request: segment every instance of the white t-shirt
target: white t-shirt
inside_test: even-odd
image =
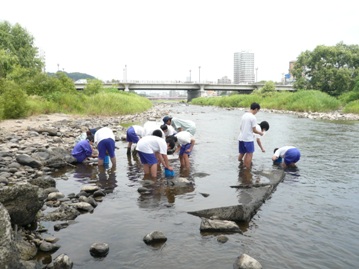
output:
[[[168,127],[166,134],[167,136],[171,136],[177,133],[173,126],[171,125],[167,125],[167,129]]]
[[[256,121],[256,117],[250,112],[247,112],[242,116],[240,128],[240,132],[238,138],[239,141],[250,142],[254,141],[254,138],[253,127],[256,127],[257,123]]]
[[[96,132],[94,136],[94,142],[97,144],[101,143],[99,142],[105,139],[110,138],[114,140],[115,140],[115,137],[113,132],[110,128],[106,127],[103,127],[96,131]]]
[[[149,135],[142,138],[138,141],[136,148],[136,150],[144,153],[149,154],[157,152],[167,155],[167,144],[165,140],[156,136]]]
[[[259,124],[256,125],[256,130],[260,132],[262,132],[261,128]],[[254,138],[257,139],[262,137],[258,134],[256,133],[252,133],[254,134]]]
[[[152,135],[153,131],[156,130],[161,130],[162,134],[162,138],[166,139],[165,138],[165,133],[160,129],[161,124],[154,121],[147,121],[144,125],[144,136],[147,136]]]
[[[142,126],[136,125],[134,125],[132,126],[137,136],[142,137],[144,136],[144,128]]]
[[[178,133],[175,136],[177,139],[178,144],[181,146],[191,143],[191,138],[192,140],[193,136],[190,132],[186,131],[182,131]]]
[[[277,150],[276,151],[274,154],[275,156],[284,158],[285,156],[285,154],[289,149],[294,148],[296,147],[290,146],[285,146],[283,147],[282,147]]]

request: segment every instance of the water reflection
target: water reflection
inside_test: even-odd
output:
[[[155,208],[163,205],[167,207],[172,206],[175,202],[177,196],[193,192],[195,189],[194,184],[190,184],[184,183],[183,185],[179,185],[180,181],[177,181],[177,179],[167,179],[163,178],[155,181],[150,185],[145,186],[150,190],[148,192],[142,193],[138,199],[138,204],[140,208]],[[147,179],[145,182],[151,181],[151,179]]]
[[[87,180],[96,180],[97,178],[97,166],[93,166],[88,164],[80,163],[78,165],[77,163],[73,176],[74,178],[78,178],[80,182],[87,182]]]
[[[111,168],[106,169],[106,167],[104,166],[98,166],[98,178],[97,185],[103,189],[108,193],[111,193],[117,187],[116,172],[116,166],[112,166]]]
[[[133,181],[137,181],[139,178],[139,174],[141,173],[142,167],[141,163],[137,154],[133,152],[133,154],[128,154],[127,157],[128,164],[127,168],[128,170],[127,175],[129,180]]]

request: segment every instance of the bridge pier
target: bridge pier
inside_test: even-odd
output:
[[[199,97],[201,97],[201,90],[199,89],[197,90],[188,90],[187,93],[187,102],[189,102],[193,99]]]
[[[125,92],[129,92],[129,84],[124,84],[125,88],[124,90]]]

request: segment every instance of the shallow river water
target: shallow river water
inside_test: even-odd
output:
[[[150,195],[142,197],[137,190],[143,178],[142,168],[135,160],[126,158],[126,142],[117,142],[117,170],[115,176],[98,175],[97,167],[79,166],[75,169],[70,169],[57,179],[57,188],[66,195],[73,192],[77,193],[88,178],[99,178],[103,187],[109,188],[110,192],[91,214],[82,214],[67,228],[57,232],[53,231],[53,223],[48,223],[49,233],[59,238],[61,247],[53,256],[62,253],[68,254],[74,263],[74,268],[96,269],[101,268],[189,268],[193,269],[216,268],[231,268],[239,255],[245,253],[258,260],[265,269],[292,268],[296,269],[359,268],[359,157],[358,122],[346,122],[311,120],[290,115],[269,113],[261,111],[256,115],[258,121],[267,120],[271,128],[261,140],[267,152],[262,153],[256,145],[253,161],[253,174],[264,170],[279,169],[272,166],[271,157],[275,147],[293,145],[300,149],[302,156],[295,173],[287,172],[282,182],[249,223],[240,226],[244,234],[227,234],[229,240],[224,244],[217,242],[217,234],[202,234],[199,230],[201,219],[186,212],[190,211],[238,204],[237,190],[229,186],[238,185],[239,175],[237,156],[239,124],[244,111],[237,109],[233,110],[211,107],[188,106],[178,104],[171,108],[171,116],[194,120],[197,126],[196,143],[191,160],[191,168],[189,179],[194,181],[194,187],[180,188],[162,187]],[[144,236],[154,230],[162,231],[168,238],[166,243],[157,248],[146,245],[143,241]],[[93,242],[105,242],[109,244],[110,250],[106,258],[99,259],[93,258],[88,251]],[[179,173],[179,161],[172,161],[177,177]]]

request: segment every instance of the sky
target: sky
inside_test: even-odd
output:
[[[0,21],[7,21],[13,25],[18,23],[34,37],[34,45],[44,54],[47,72],[61,71],[86,73],[102,80],[175,81],[186,81],[190,76],[192,81],[215,81],[225,76],[233,80],[233,61],[235,52],[247,51],[254,53],[257,80],[281,81],[282,75],[288,73],[289,62],[295,60],[304,51],[313,51],[318,45],[334,46],[340,42],[350,45],[359,43],[359,22],[357,13],[359,2],[352,0],[303,0],[299,1],[269,0],[183,0],[179,1],[169,0],[64,0],[60,1],[42,0],[1,0]]]

